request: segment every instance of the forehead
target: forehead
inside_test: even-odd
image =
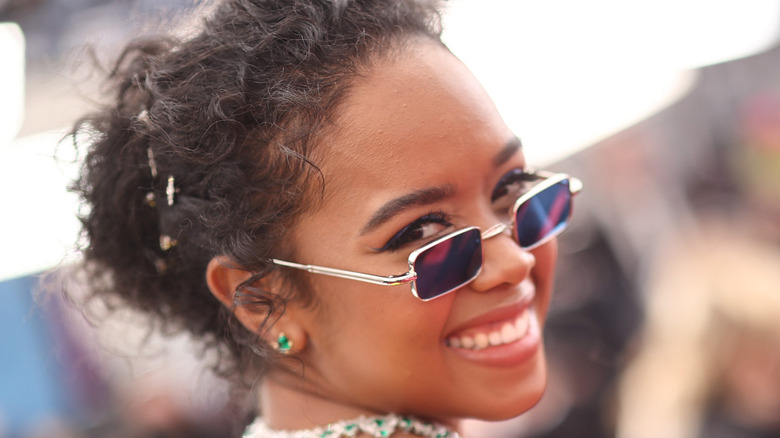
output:
[[[360,189],[356,182],[370,183],[370,190],[381,190],[386,185],[397,191],[416,188],[448,169],[448,165],[479,164],[471,160],[491,161],[495,151],[500,149],[512,135],[502,120],[490,98],[468,69],[444,47],[433,41],[424,40],[408,44],[399,52],[375,62],[366,75],[359,79],[342,105],[335,121],[335,128],[324,140],[319,148],[320,162],[326,181],[326,196],[334,195],[347,187],[351,190]]]

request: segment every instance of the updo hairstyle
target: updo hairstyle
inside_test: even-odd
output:
[[[286,299],[312,300],[310,296],[277,296],[257,286],[261,278],[274,274],[291,284],[302,283],[293,270],[282,270],[268,261],[272,257],[294,259],[294,248],[285,245],[285,233],[298,217],[316,207],[325,184],[311,154],[352,85],[378,57],[390,55],[412,39],[422,37],[438,41],[440,33],[438,6],[434,0],[229,0],[219,3],[203,21],[200,32],[190,37],[143,37],[128,44],[108,75],[113,103],[80,121],[71,135],[75,143],[90,142],[74,189],[83,199],[84,268],[91,293],[90,297],[150,314],[158,327],[169,333],[188,331],[218,355],[216,370],[223,374],[256,377],[266,371],[273,358],[271,347],[240,324],[210,292],[205,281],[206,266],[212,258],[222,255],[253,275],[236,292],[236,303],[268,316],[283,310]]]

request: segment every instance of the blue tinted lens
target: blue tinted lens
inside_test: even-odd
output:
[[[454,235],[419,254],[414,264],[414,269],[418,276],[416,283],[417,294],[420,299],[427,300],[451,291],[465,284],[474,278],[478,274],[482,264],[481,237],[479,229],[471,229],[460,234]]]
[[[568,180],[563,180],[543,190],[522,204],[517,210],[515,221],[516,232],[520,246],[524,248],[532,247],[542,241],[561,232],[567,226],[571,208],[571,196]]]

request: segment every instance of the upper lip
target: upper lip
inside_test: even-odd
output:
[[[523,292],[516,301],[510,304],[488,311],[470,319],[458,325],[449,331],[450,335],[462,331],[466,329],[497,322],[510,320],[515,318],[527,308],[531,307],[535,294],[535,290],[532,285],[530,288],[523,288]]]

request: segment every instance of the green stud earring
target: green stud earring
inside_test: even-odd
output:
[[[287,337],[283,332],[280,332],[278,336],[277,340],[275,344],[275,349],[280,352],[284,354],[288,353],[292,350],[293,344],[292,340]]]

